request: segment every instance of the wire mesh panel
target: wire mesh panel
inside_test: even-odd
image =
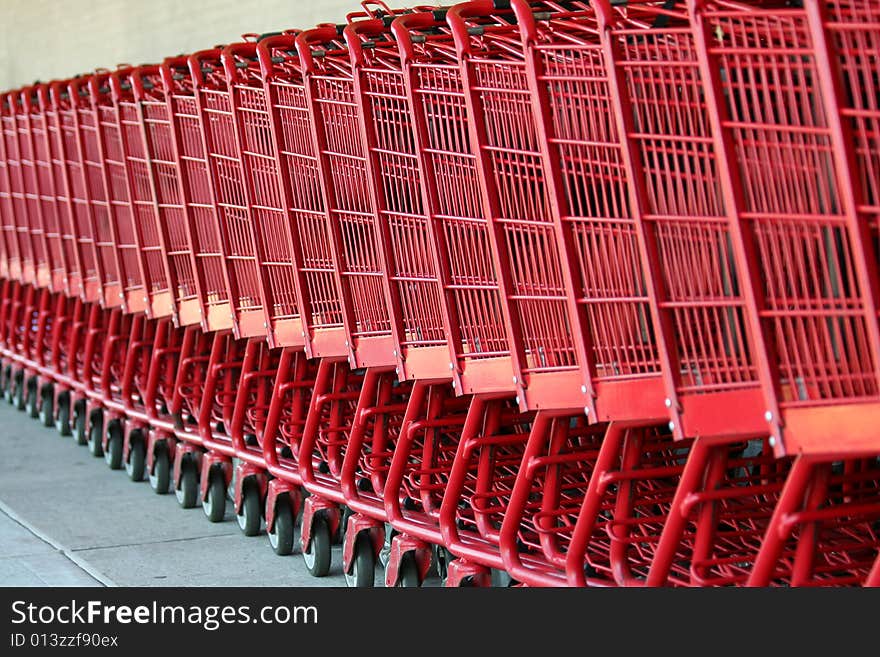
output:
[[[520,399],[530,408],[583,408],[589,398],[581,390],[582,383],[578,365],[578,351],[569,321],[565,277],[548,200],[546,176],[528,79],[528,70],[515,14],[509,10],[497,10],[492,2],[481,0],[457,5],[449,13],[464,76],[471,137],[480,171],[483,211],[489,222],[488,231],[510,345],[511,361]],[[533,3],[532,10],[553,13],[554,3]]]
[[[827,56],[825,32],[816,11],[780,6],[732,7],[708,2],[699,14],[703,29],[697,33],[706,51],[706,71],[716,86],[722,135],[728,140],[731,160],[741,189],[736,208],[750,234],[761,279],[761,317],[766,328],[773,368],[778,371],[778,403],[784,414],[786,448],[826,450],[831,446],[877,445],[876,436],[864,430],[867,417],[878,418],[880,339],[877,322],[877,262],[869,246],[867,223],[860,219],[849,172],[851,140],[844,138],[836,86]]]
[[[167,268],[169,289],[180,324],[189,325],[201,321],[200,310],[180,179],[180,168],[175,149],[174,134],[164,86],[159,69],[152,67],[148,69],[136,69],[135,90],[142,109],[143,130],[158,214],[158,225]]]
[[[271,71],[267,81],[268,101],[278,156],[277,163],[282,179],[282,190],[291,221],[291,246],[301,297],[303,333],[307,348],[312,355],[339,355],[344,353],[345,338],[342,314],[342,299],[336,275],[325,200],[321,187],[318,153],[313,136],[312,122],[302,72],[303,68],[295,43],[295,36],[281,36],[264,41],[266,50],[261,50],[264,66]]]
[[[449,310],[449,341],[452,353],[450,373],[455,379],[457,389],[466,392],[488,389],[491,380],[503,390],[514,390],[509,364],[504,360],[509,354],[498,283],[488,233],[488,224],[483,216],[475,154],[469,141],[465,97],[453,39],[445,23],[439,22],[430,32],[415,30],[410,34],[406,18],[401,18],[399,34],[407,61],[407,81],[416,140],[427,194],[426,210],[434,226],[432,233],[440,264],[441,282]],[[497,377],[492,367],[501,360]]]
[[[388,249],[385,254],[390,293],[389,303],[399,359],[400,378],[432,378],[449,376],[448,364],[449,356],[446,323],[445,298],[441,295],[435,250],[430,233],[432,228],[427,216],[423,188],[425,181],[420,169],[401,53],[396,40],[391,39],[390,21],[383,18],[356,22],[346,29],[353,34],[348,40],[355,69],[369,169],[373,180],[374,197],[379,230],[387,230]],[[435,22],[431,14],[423,14],[421,19],[411,16],[407,20],[425,21],[426,26]]]
[[[76,228],[74,224],[74,211],[69,173],[65,164],[64,143],[62,136],[60,108],[67,102],[66,82],[50,82],[49,93],[49,102],[44,112],[46,119],[52,157],[51,161],[55,188],[62,259],[65,265],[65,291],[72,296],[82,296],[82,266],[79,243],[76,239]]]
[[[78,78],[70,81],[62,95],[61,102],[56,107],[59,123],[61,143],[61,153],[68,178],[68,194],[72,209],[73,224],[69,227],[74,231],[64,237],[73,242],[79,253],[82,294],[86,302],[96,302],[102,299],[100,276],[100,263],[95,245],[95,225],[86,166],[79,128],[79,115],[80,107],[88,103],[87,98],[83,98],[80,93],[81,87]]]
[[[852,134],[855,165],[854,177],[859,187],[859,212],[870,224],[874,234],[875,254],[880,226],[880,103],[878,73],[880,69],[880,7],[870,0],[835,0],[823,3],[809,3],[825,7],[824,17],[843,88],[841,114],[847,121]]]
[[[16,127],[19,151],[19,159],[25,204],[27,209],[27,215],[30,262],[25,268],[25,278],[43,287],[48,283],[48,263],[46,257],[46,248],[43,225],[42,207],[32,124],[32,116],[36,107],[32,100],[32,88],[25,88],[18,95],[18,102],[16,114]]]
[[[145,300],[143,264],[134,223],[134,215],[130,200],[119,118],[113,97],[109,74],[95,75],[89,83],[97,115],[97,123],[100,134],[101,153],[107,184],[107,197],[111,212],[113,241],[119,269],[119,282],[126,312],[143,312],[146,307]]]
[[[172,314],[174,308],[170,287],[168,270],[159,223],[156,192],[147,147],[143,113],[139,98],[135,94],[135,69],[127,69],[113,74],[112,79],[120,128],[121,142],[128,182],[128,190],[136,234],[143,265],[145,292],[144,302],[151,317],[164,317]],[[155,85],[155,72],[143,71],[137,77],[152,77]]]
[[[603,2],[601,13],[610,69],[609,76],[616,119],[625,145],[627,173],[632,181],[632,201],[647,269],[649,297],[656,310],[655,326],[661,363],[666,377],[667,404],[676,435],[758,433],[769,427],[763,415],[774,407],[762,396],[771,385],[761,364],[766,362],[750,286],[753,270],[744,265],[743,249],[722,193],[724,177],[718,158],[692,29],[686,13],[658,2],[648,2],[613,10]],[[733,419],[722,412],[731,403],[740,409]]]
[[[8,252],[8,268],[10,277],[16,280],[21,279],[25,269],[25,262],[29,259],[28,250],[23,240],[26,236],[26,225],[27,207],[24,190],[17,134],[16,117],[18,103],[15,92],[10,92],[4,95],[2,121],[6,168],[6,179],[8,183],[9,215],[4,218],[3,224]]]
[[[9,278],[9,266],[10,250],[7,246],[8,231],[6,225],[13,220],[14,205],[11,190],[10,174],[6,144],[5,129],[5,117],[9,111],[9,102],[7,94],[0,94],[0,277]]]
[[[5,94],[0,94],[0,274],[5,278],[9,278],[9,259],[10,249],[6,246],[7,236],[6,222],[12,222],[12,214],[15,210],[12,198],[12,189],[9,177],[9,170],[8,157],[6,151],[6,138],[5,117],[10,110],[9,97]]]
[[[594,10],[586,3],[572,6],[565,12],[535,12],[529,2],[514,2],[531,72],[529,84],[538,114],[537,139],[542,149],[549,195],[549,212],[555,225],[569,298],[569,311],[575,331],[584,386],[592,393],[585,405],[593,406],[598,420],[649,419],[665,417],[663,384],[646,279],[628,184],[624,149],[616,123],[604,51]]]
[[[76,92],[76,120],[79,133],[79,142],[82,164],[82,171],[87,191],[91,212],[96,263],[102,288],[100,296],[102,305],[106,307],[116,307],[121,305],[123,300],[121,289],[117,252],[114,240],[113,213],[104,167],[99,119],[89,87],[94,75],[76,80],[71,86],[71,93]]]
[[[347,338],[345,348],[354,350],[355,362],[360,365],[389,364],[394,362],[390,318],[385,289],[382,235],[377,230],[364,144],[360,134],[359,112],[350,57],[340,28],[330,26],[304,32],[296,38],[304,66],[308,101],[319,157],[321,181],[327,207],[330,246],[334,253],[337,280],[340,287]]]
[[[256,250],[251,230],[241,158],[236,140],[234,120],[230,99],[230,89],[217,51],[206,51],[192,56],[197,59],[196,82],[196,98],[213,196],[222,239],[221,248],[224,255],[230,300],[235,326],[242,337],[266,335],[264,307],[257,266]]]
[[[181,193],[185,205],[189,244],[199,295],[203,328],[211,330],[230,329],[232,325],[228,286],[219,226],[201,131],[201,124],[194,90],[195,84],[187,57],[167,59],[162,68],[174,131],[176,155],[180,168]],[[188,305],[187,300],[179,299],[178,305]]]
[[[257,43],[248,43],[228,47],[224,53],[227,75],[232,82],[231,98],[245,187],[259,276],[265,300],[270,342],[271,346],[303,345],[302,324],[299,318],[296,278],[290,236],[291,224],[288,218],[280,173],[277,164],[277,147],[274,139],[262,68],[257,56]]]
[[[53,292],[62,292],[65,286],[66,272],[61,241],[60,217],[62,209],[58,207],[56,185],[53,167],[53,159],[57,151],[57,145],[53,140],[49,128],[48,112],[50,107],[49,86],[45,83],[34,86],[31,114],[31,131],[33,140],[37,179],[48,268],[48,285]]]

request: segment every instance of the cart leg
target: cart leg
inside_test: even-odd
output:
[[[645,584],[653,587],[665,585],[674,557],[679,546],[687,519],[686,508],[686,499],[695,492],[703,480],[709,455],[709,448],[705,442],[698,439],[693,446],[672,502],[669,515],[664,526]]]
[[[795,587],[807,585],[812,577],[817,544],[819,537],[818,527],[819,523],[814,521],[806,523],[800,527],[793,568],[791,586]],[[813,470],[813,476],[808,486],[805,505],[805,510],[816,510],[826,498],[830,473],[830,463],[816,464]]]
[[[618,457],[621,446],[628,428],[620,423],[612,423],[609,427],[598,456],[596,466],[590,479],[572,537],[566,562],[566,573],[570,585],[582,587],[586,585],[586,576],[584,572],[584,562],[588,544],[592,536],[605,488],[603,477]]]
[[[804,491],[808,483],[812,468],[812,462],[807,458],[801,455],[795,462],[790,472],[767,529],[747,585],[754,587],[761,587],[768,586],[773,576],[774,570],[787,536],[784,532],[785,519],[787,515],[795,510],[802,501]]]

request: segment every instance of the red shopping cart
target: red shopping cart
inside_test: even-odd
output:
[[[386,280],[388,244],[387,228],[378,213],[368,147],[364,140],[361,91],[355,61],[364,39],[389,47],[388,21],[375,18],[370,23],[361,21],[361,30],[328,25],[301,33],[295,40],[302,64],[306,103],[314,132],[319,178],[324,196],[332,269],[340,287],[343,348],[349,362],[325,357],[318,372],[310,411],[300,446],[300,469],[305,487],[313,494],[306,501],[303,519],[303,547],[312,574],[325,574],[329,564],[329,546],[325,538],[339,520],[336,505],[346,504],[350,514],[344,520],[343,570],[351,586],[373,586],[376,560],[384,542],[385,511],[381,495],[383,474],[405,412],[409,385],[396,386],[398,360],[389,309],[399,306],[396,289],[391,295]],[[367,3],[365,13],[349,15],[350,20],[394,15],[384,6],[372,11]],[[313,244],[318,236],[313,232],[307,236]],[[350,369],[359,366],[368,368],[364,372]]]
[[[264,217],[273,222],[283,211],[287,228],[278,239],[289,239],[289,254],[277,262],[283,272],[289,261],[293,269],[295,298],[289,297],[288,278],[282,274],[278,279],[281,284],[271,294],[289,299],[290,311],[280,306],[281,315],[270,319],[276,342],[286,345],[304,344],[305,353],[300,346],[285,346],[279,355],[270,405],[267,410],[264,428],[257,436],[269,473],[273,475],[265,494],[265,519],[271,544],[278,554],[288,554],[293,550],[294,522],[302,506],[301,477],[299,468],[300,446],[310,409],[320,360],[309,361],[307,355],[315,355],[313,344],[326,356],[327,336],[338,332],[326,314],[336,302],[335,283],[327,266],[329,254],[312,226],[323,225],[325,215],[301,65],[295,43],[296,31],[262,38],[255,49],[260,68],[259,79],[250,60],[248,76],[236,75],[238,86],[249,83],[251,95],[255,94],[256,80],[261,79],[265,95],[266,119],[253,104],[246,110],[249,129],[241,132],[243,152],[253,151],[255,157],[272,154],[276,178],[263,180],[258,194],[264,201]],[[282,313],[291,312],[298,307],[301,343],[297,342],[295,318],[287,320]],[[319,529],[319,542],[327,537],[327,545],[312,549],[312,554],[329,550],[329,533]],[[335,509],[317,515],[333,523],[339,517]],[[254,386],[264,386],[268,378],[256,374],[251,378]],[[344,354],[342,340],[336,340],[335,351]],[[267,235],[277,235],[277,229],[270,229]],[[272,276],[264,277],[273,288]],[[292,337],[285,325],[293,329]]]
[[[30,230],[36,270],[35,282],[39,289],[34,310],[35,317],[32,344],[28,358],[33,374],[25,384],[25,404],[31,417],[40,416],[44,424],[50,427],[53,420],[54,390],[51,363],[56,331],[60,330],[64,322],[56,314],[64,287],[64,263],[60,259],[59,231],[55,203],[55,188],[52,172],[51,148],[45,115],[42,111],[48,101],[48,86],[43,83],[23,90],[21,94],[23,117],[19,117],[18,130],[21,147],[25,184],[29,198],[29,214],[37,223]]]
[[[270,539],[277,552],[285,554],[292,550],[292,521],[300,506],[299,475],[288,476],[296,464],[292,453],[282,458],[270,445],[279,437],[278,412],[272,406],[284,403],[286,396],[281,387],[279,399],[273,401],[271,392],[290,375],[289,363],[301,358],[305,340],[300,311],[303,291],[298,287],[291,235],[293,223],[286,197],[289,193],[279,169],[277,131],[273,132],[274,117],[268,102],[266,81],[273,66],[271,55],[258,58],[258,40],[277,36],[292,42],[293,34],[261,37],[251,36],[249,41],[228,46],[221,56],[227,79],[234,140],[243,179],[244,201],[264,310],[264,332],[267,338],[254,338],[247,344],[243,358],[239,391],[230,430],[235,456],[239,461],[234,479],[234,507],[240,527],[246,535],[257,535],[265,512]],[[268,471],[273,467],[266,457],[267,452],[274,455],[274,464],[281,457],[288,467],[280,470],[281,478],[269,488]],[[271,347],[283,347],[281,351],[271,351]]]
[[[701,37],[682,12],[672,11],[657,4],[632,5],[617,15],[607,6],[599,14],[609,29],[600,29],[608,59],[621,134],[645,162],[629,170],[641,192],[638,216],[649,250],[655,250],[667,290],[660,293],[657,312],[668,312],[679,323],[679,340],[671,363],[687,396],[707,393],[678,417],[690,422],[700,418],[700,404],[744,394],[764,395],[757,383],[774,379],[762,375],[761,365],[734,366],[730,363],[756,363],[764,358],[765,350],[742,347],[744,338],[716,347],[712,358],[699,356],[712,343],[700,335],[725,340],[741,334],[755,340],[755,335],[747,333],[749,306],[734,307],[748,301],[747,268],[733,254],[708,262],[706,253],[755,253],[743,247],[742,235],[734,235],[741,225],[729,220],[725,204],[732,199],[717,195],[716,177],[726,175],[723,162],[716,167],[715,155],[723,152],[720,142],[711,148],[713,134],[712,119],[718,106],[710,95],[703,104],[699,75],[710,77],[729,68],[723,64],[704,65],[693,42]],[[650,584],[664,583],[674,563],[692,561],[689,581],[743,582],[751,564],[762,559],[752,541],[740,538],[765,534],[767,520],[791,481],[780,490],[789,466],[787,462],[776,464],[773,478],[751,477],[749,486],[739,486],[731,475],[718,477],[733,450],[737,438],[760,438],[762,430],[717,417],[718,426],[707,421],[688,426],[686,434],[700,436],[693,446],[671,504],[674,511],[665,524],[646,580]],[[569,575],[583,583],[583,561],[577,555],[587,547],[580,530],[595,523],[595,503],[589,491],[584,507],[569,557]],[[739,506],[750,508],[751,519],[742,524],[733,519],[715,525],[713,521]],[[767,441],[751,441],[750,459],[760,459],[778,443],[773,436]],[[725,532],[712,529],[725,526],[739,533],[733,543]],[[672,115],[671,85],[681,110]],[[792,165],[790,175],[806,175],[807,169]],[[753,383],[737,378],[744,372],[754,372]],[[799,315],[787,312],[783,324],[791,324]],[[803,269],[781,274],[786,281]],[[679,296],[662,302],[671,289]],[[736,317],[735,330],[726,324]],[[705,485],[708,476],[717,488]],[[797,426],[786,426],[796,436]],[[729,405],[741,411],[747,406]],[[693,244],[705,245],[696,251]]]
[[[731,8],[708,3],[695,12],[696,35],[710,87],[730,95],[718,99],[717,129],[729,140],[726,155],[741,194],[736,209],[754,236],[758,260],[764,272],[764,314],[772,328],[782,394],[777,393],[784,424],[778,451],[800,452],[782,494],[749,581],[754,585],[783,580],[796,584],[863,581],[875,560],[877,506],[868,502],[876,485],[877,438],[868,427],[876,410],[876,261],[864,215],[860,215],[864,191],[851,172],[858,169],[852,135],[847,134],[841,81],[834,66],[834,49],[828,38],[828,7],[811,1],[802,8]],[[777,63],[773,75],[764,75],[760,84],[744,83],[757,69],[756,55]],[[755,162],[755,151],[779,160],[783,166],[769,167],[766,160]],[[852,472],[854,497],[839,496]],[[774,103],[777,109],[772,116],[756,107],[759,102]],[[795,62],[784,51],[797,48],[805,55]],[[796,559],[785,559],[782,550],[796,546]],[[730,75],[722,81],[713,66],[723,67]],[[835,470],[843,469],[844,477],[835,480]],[[787,95],[796,83],[797,94]]]

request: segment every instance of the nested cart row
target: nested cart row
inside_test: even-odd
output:
[[[880,326],[878,322],[878,233],[880,222],[880,9],[874,0],[616,2],[475,0],[450,7],[393,10],[371,1],[338,24],[258,36],[147,66],[122,66],[1,94],[0,225],[2,384],[10,401],[83,443],[109,463],[221,521],[230,496],[243,533],[266,531],[277,554],[289,554],[297,541],[312,575],[328,573],[333,540],[343,543],[343,569],[351,585],[370,586],[381,561],[387,585],[419,585],[436,566],[448,585],[880,585]]]

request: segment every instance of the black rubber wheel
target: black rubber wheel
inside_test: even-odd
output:
[[[103,418],[100,414],[96,414],[89,427],[87,444],[89,452],[95,457],[103,457],[102,437],[103,433]]]
[[[226,504],[226,488],[224,478],[221,473],[217,472],[209,473],[209,482],[206,497],[202,504],[203,511],[210,522],[215,523],[222,522],[225,516]]]
[[[443,546],[434,546],[434,563],[436,567],[437,574],[441,581],[445,581],[447,577],[447,565],[451,559],[449,554]]]
[[[375,584],[375,553],[371,542],[366,532],[362,532],[357,538],[354,547],[354,557],[350,568],[350,572],[345,573],[346,584],[351,588],[372,588]]]
[[[36,378],[32,378],[27,381],[25,389],[25,412],[31,419],[35,419],[39,418],[38,398],[38,382]]]
[[[324,577],[329,573],[331,557],[331,540],[330,531],[326,520],[322,517],[315,517],[313,521],[311,536],[308,544],[303,552],[303,557],[307,568],[310,574],[315,577]]]
[[[23,372],[20,372],[15,379],[12,399],[13,407],[20,411],[25,411],[25,385]]]
[[[14,405],[14,399],[17,379],[16,375],[11,366],[8,366],[3,393],[3,397],[10,405]]]
[[[55,425],[56,429],[60,435],[65,437],[72,435],[72,430],[70,420],[71,417],[70,396],[68,392],[60,393],[57,400],[58,409],[55,419]]]
[[[494,568],[490,570],[490,576],[491,586],[494,588],[508,588],[515,584],[515,580],[505,571]]]
[[[273,527],[267,530],[270,544],[277,555],[282,556],[286,556],[292,553],[294,540],[294,520],[288,499],[282,498],[276,501],[276,504]]]
[[[73,432],[75,439],[77,445],[87,445],[88,441],[87,439],[85,405],[81,402],[81,407],[75,407]]]
[[[236,514],[239,527],[244,535],[250,537],[258,535],[260,532],[262,521],[262,512],[259,491],[256,485],[250,485],[246,484],[242,493],[241,512]]]
[[[108,427],[107,432],[107,446],[104,452],[104,459],[108,466],[112,470],[118,470],[122,468],[123,462],[123,450],[124,446],[121,426],[119,425],[118,421],[112,421]]]
[[[43,426],[50,428],[55,425],[55,422],[53,412],[54,390],[50,383],[43,387],[41,397],[42,398],[39,411],[39,419]]]
[[[149,475],[149,483],[154,492],[158,494],[167,494],[169,490],[170,478],[170,462],[168,453],[163,449],[154,455],[153,468]]]
[[[178,502],[181,507],[186,509],[196,507],[198,500],[199,489],[198,480],[198,474],[195,467],[192,463],[183,463],[180,484],[175,490],[175,494]]]
[[[417,564],[413,555],[409,553],[403,556],[399,567],[396,587],[411,588],[418,588],[422,584]]]
[[[144,479],[146,458],[145,447],[143,440],[140,436],[140,432],[133,431],[129,437],[129,453],[128,458],[125,462],[125,470],[131,481],[136,482],[140,482]],[[167,490],[167,482],[164,490]]]

